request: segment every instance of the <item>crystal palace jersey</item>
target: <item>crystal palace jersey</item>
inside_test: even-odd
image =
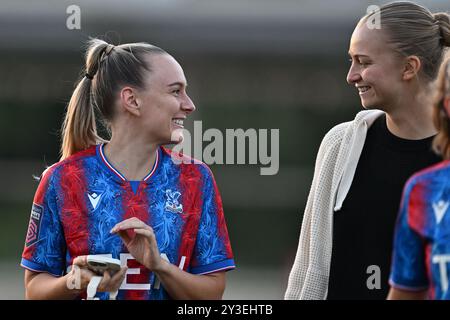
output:
[[[119,259],[123,265],[128,267],[127,275],[119,290],[118,299],[171,299],[155,275],[139,263],[129,254],[120,237],[109,233],[113,226],[119,222],[132,217],[138,218],[153,228],[161,256],[183,270],[193,274],[205,274],[234,268],[234,262],[221,202],[220,195],[211,172],[205,164],[197,161],[186,163],[186,158],[179,158],[175,162],[170,151],[162,147],[158,149],[155,164],[151,171],[142,181],[133,183],[127,180],[108,162],[103,152],[103,145],[97,145],[76,154],[50,167],[42,176],[33,203],[21,265],[29,270],[49,273],[55,276],[64,275],[75,257],[81,255],[100,254]],[[97,297],[104,299],[109,298],[107,293],[98,293]]]
[[[446,161],[422,171],[413,176],[405,186],[400,212],[397,223],[394,244],[393,262],[390,279],[390,284],[398,289],[411,290],[421,290],[428,289],[429,299],[450,299],[449,284],[448,278],[450,273],[450,214],[449,210],[450,198],[450,161]]]

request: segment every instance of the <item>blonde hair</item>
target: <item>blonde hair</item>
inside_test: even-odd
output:
[[[450,97],[450,54],[441,67],[437,82],[437,92],[434,105],[434,111],[433,120],[438,132],[433,141],[433,149],[445,159],[450,159],[450,115],[446,111],[444,107],[444,100],[446,97]]]
[[[144,88],[144,75],[145,71],[151,72],[151,67],[145,57],[149,54],[162,54],[166,53],[163,49],[146,43],[134,43],[115,46],[99,39],[94,38],[89,41],[86,53],[86,64],[82,77],[78,82],[69,102],[61,131],[62,139],[60,151],[61,161],[77,152],[104,141],[97,133],[96,112],[100,114],[102,121],[106,124],[113,119],[113,96],[119,90],[120,86],[128,85],[138,88]]]
[[[426,8],[412,2],[402,1],[385,4],[379,10],[380,18],[381,30],[385,31],[388,38],[388,42],[396,53],[403,57],[415,55],[420,58],[422,65],[421,71],[425,76],[426,80],[431,81],[435,79],[447,47],[450,47],[450,19],[448,14],[443,12],[436,13],[432,13]],[[360,23],[366,21],[377,12],[371,12],[362,18]]]

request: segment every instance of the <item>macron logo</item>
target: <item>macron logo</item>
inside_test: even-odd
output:
[[[445,201],[441,200],[439,202],[435,203],[432,204],[433,209],[435,214],[435,219],[436,217],[437,224],[439,224],[443,218],[449,206],[449,201]]]
[[[93,208],[95,210],[102,196],[102,194],[98,194],[94,192],[90,194],[88,192],[88,197]]]

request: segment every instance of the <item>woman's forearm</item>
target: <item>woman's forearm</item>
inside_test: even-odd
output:
[[[412,291],[402,290],[395,288],[392,287],[389,292],[387,299],[388,300],[426,300],[427,298],[427,292],[426,290],[422,291]]]
[[[207,275],[194,275],[179,269],[178,267],[165,261],[161,269],[159,270],[154,270],[155,274],[159,278],[165,289],[173,299],[186,300],[194,299],[195,300],[218,300],[222,299],[222,296],[225,289],[225,272],[216,273]]]
[[[70,300],[78,297],[81,291],[74,289],[69,289],[67,285],[68,281],[69,274],[60,277],[56,277],[46,273],[37,273],[26,270],[25,277],[25,299],[48,300]]]

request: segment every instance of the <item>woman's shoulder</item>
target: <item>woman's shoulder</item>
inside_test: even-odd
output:
[[[364,110],[357,113],[354,119],[346,122],[340,123],[336,125],[327,132],[323,139],[322,144],[326,146],[332,146],[336,144],[340,144],[346,135],[351,136],[353,135],[357,128],[365,124],[370,126],[375,120],[385,112],[378,110]]]
[[[345,133],[351,125],[352,121],[347,121],[349,122],[340,123],[331,128],[325,135],[323,139],[323,143],[331,144],[336,143],[341,141]]]
[[[201,161],[195,158],[185,154],[181,152],[174,151],[168,148],[161,147],[162,151],[165,156],[170,158],[171,163],[176,166],[185,171],[195,171],[204,174],[210,175],[212,172],[208,165]]]
[[[408,180],[406,184],[406,188],[413,188],[418,185],[436,185],[440,182],[447,183],[448,177],[450,174],[450,160],[445,160],[438,163],[423,169],[417,172],[411,176]]]
[[[76,163],[82,161],[87,158],[90,157],[95,156],[96,152],[96,146],[92,146],[84,150],[77,152],[74,154],[47,167],[42,173],[40,179],[41,180],[45,177],[47,179],[56,173],[62,170],[68,166],[68,165]]]

